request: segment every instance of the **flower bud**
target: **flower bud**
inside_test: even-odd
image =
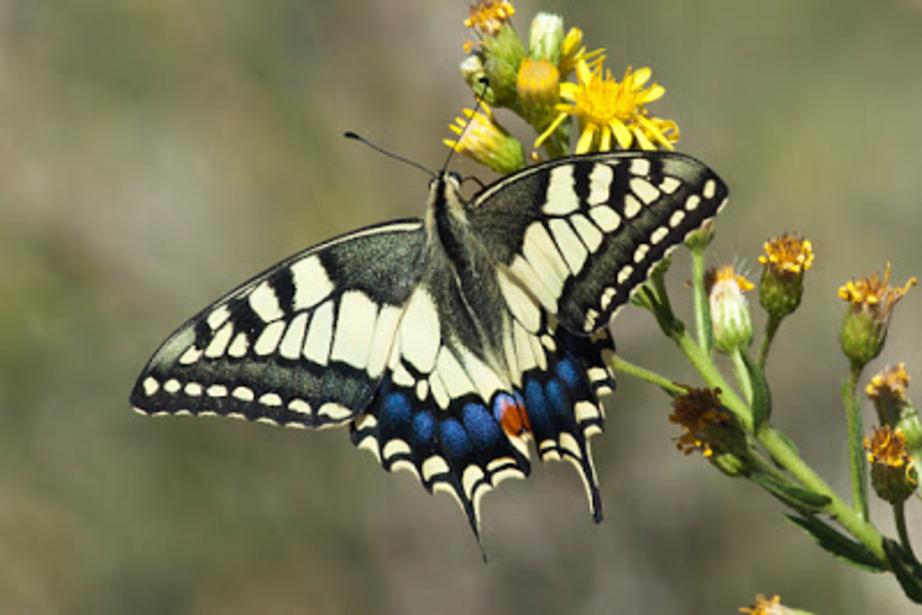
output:
[[[866,393],[871,400],[876,410],[881,424],[888,425],[901,432],[905,438],[906,448],[917,468],[922,462],[922,421],[917,410],[913,406],[908,396],[909,376],[902,362],[895,367],[889,367],[874,376],[866,388]]]
[[[891,264],[887,262],[883,277],[879,278],[876,272],[869,277],[850,281],[839,289],[838,296],[850,304],[845,316],[840,335],[840,343],[844,353],[857,367],[862,367],[879,355],[885,341],[893,308],[917,281],[915,277],[910,278],[902,287],[889,287]]]
[[[811,241],[793,235],[785,234],[764,243],[764,254],[757,259],[764,267],[760,285],[760,303],[769,314],[779,319],[783,318],[791,313],[799,306],[803,293],[803,280],[805,271],[811,267],[814,259]]]
[[[752,340],[752,323],[749,311],[748,302],[743,293],[752,289],[753,285],[743,276],[736,273],[732,266],[725,266],[715,270],[708,271],[705,282],[708,293],[714,343],[715,347],[723,353],[729,353],[739,348],[747,347]]]
[[[879,497],[893,504],[897,504],[906,500],[915,490],[918,484],[918,478],[915,466],[907,450],[905,437],[901,430],[886,425],[875,429],[870,439],[866,437],[864,443],[868,460],[871,464],[871,483]]]
[[[516,85],[519,104],[523,117],[532,125],[540,130],[548,126],[558,114],[554,107],[559,100],[559,90],[560,76],[557,67],[548,60],[525,58],[520,65]]]
[[[685,245],[692,250],[704,250],[712,241],[715,234],[715,219],[712,218],[704,223],[701,227],[696,230],[691,232],[685,239]]]
[[[499,106],[517,108],[517,84],[519,68],[525,56],[525,48],[515,31],[507,25],[501,28],[495,36],[484,39],[482,45],[483,60],[485,71],[495,98],[495,104]]]
[[[557,15],[540,11],[532,20],[529,41],[529,58],[536,60],[544,60],[550,62],[556,68],[560,61],[564,36],[563,19]]]
[[[442,142],[457,152],[467,156],[499,173],[506,174],[523,168],[525,164],[525,154],[523,145],[506,131],[495,119],[491,109],[486,103],[482,103],[483,112],[476,112],[470,109],[463,109],[464,118],[458,117],[448,128],[458,136],[458,140],[446,139]]]

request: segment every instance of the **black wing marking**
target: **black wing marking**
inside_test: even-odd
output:
[[[143,414],[221,415],[299,427],[320,427],[347,422],[369,404],[382,377],[404,305],[419,278],[419,263],[425,242],[425,233],[420,220],[405,220],[362,229],[301,252],[268,269],[219,299],[175,331],[152,356],[131,392],[131,405]]]
[[[513,272],[549,313],[556,314],[561,324],[573,332],[589,333],[605,326],[618,308],[627,302],[632,291],[647,279],[650,269],[684,240],[687,235],[715,216],[727,197],[727,187],[713,171],[693,158],[674,153],[630,151],[598,154],[558,159],[528,169],[500,180],[476,196],[467,214],[473,231],[490,253]]]

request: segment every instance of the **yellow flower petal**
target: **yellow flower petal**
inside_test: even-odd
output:
[[[656,149],[656,147],[638,126],[632,126],[631,129],[632,132],[636,138],[641,149],[651,151]]]
[[[609,125],[619,145],[623,149],[627,149],[630,147],[633,140],[631,133],[625,125],[620,120],[614,119]]]
[[[611,140],[612,132],[610,126],[602,126],[601,133],[599,151],[606,152],[611,150]]]
[[[645,84],[649,80],[652,75],[652,70],[648,67],[642,67],[633,72],[632,79],[633,77],[633,83],[635,87],[639,87]]]
[[[568,118],[567,113],[560,113],[543,133],[538,137],[534,143],[534,148],[539,149],[546,139],[560,126],[562,122]]]
[[[582,132],[577,144],[575,152],[577,154],[587,153],[591,147],[594,135],[596,131],[596,127],[592,125],[587,125]]]
[[[640,98],[644,104],[652,102],[662,97],[665,93],[665,88],[659,84],[654,84],[641,93]]]

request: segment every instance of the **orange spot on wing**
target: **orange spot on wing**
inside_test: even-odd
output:
[[[510,398],[501,402],[501,417],[500,421],[503,428],[507,435],[515,437],[520,436],[523,432],[527,432],[531,431],[531,426],[526,412],[524,406],[520,403]]]

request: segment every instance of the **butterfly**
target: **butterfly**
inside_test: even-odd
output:
[[[594,520],[602,519],[602,505],[589,439],[602,431],[604,418],[600,397],[614,390],[614,376],[607,364],[614,347],[608,323],[658,264],[691,233],[716,216],[726,201],[728,189],[715,173],[699,161],[678,153],[622,151],[559,158],[505,176],[465,201],[457,174],[443,171],[431,179],[424,218],[394,221],[351,232],[293,255],[232,290],[180,326],[154,353],[130,393],[131,406],[145,415],[226,416],[298,428],[348,426],[353,444],[374,454],[386,471],[409,470],[429,492],[446,492],[456,499],[479,541],[481,497],[506,479],[527,477],[533,445],[539,459],[570,461],[583,481]]]

